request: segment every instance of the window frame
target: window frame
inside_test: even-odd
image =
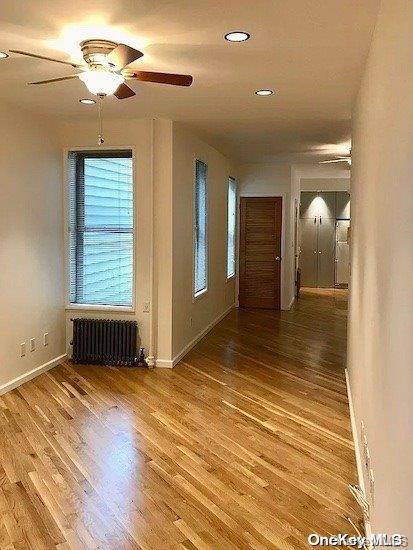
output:
[[[237,214],[238,210],[238,183],[235,177],[228,175],[227,192],[227,236],[226,259],[226,281],[228,282],[235,278],[237,274],[237,263],[238,241],[237,237],[238,231],[238,218]],[[231,182],[233,182],[235,186],[235,201],[234,222],[235,220],[234,229],[234,272],[230,275],[228,275],[229,245],[229,204],[229,194],[230,190]]]
[[[91,147],[85,146],[83,147],[69,147],[63,149],[63,190],[64,212],[64,245],[65,249],[64,254],[65,284],[65,310],[98,311],[136,313],[136,265],[137,227],[136,202],[137,195],[136,182],[136,155],[135,146],[109,146]],[[69,256],[70,236],[70,219],[69,215],[70,203],[70,192],[68,183],[69,179],[69,153],[86,153],[84,154],[105,153],[110,154],[111,151],[115,152],[120,151],[130,152],[132,160],[133,206],[133,229],[132,234],[133,238],[132,275],[132,304],[129,306],[122,305],[74,303],[70,302],[70,260]]]
[[[208,173],[209,168],[206,160],[199,156],[194,156],[193,165],[192,205],[193,215],[193,226],[192,231],[193,239],[193,248],[192,257],[193,261],[192,278],[192,299],[193,303],[206,296],[209,290],[209,267],[210,263],[209,252],[209,196]],[[205,231],[206,263],[206,275],[205,288],[198,291],[195,290],[195,286],[196,280],[195,276],[196,270],[195,268],[196,264],[196,207],[195,203],[196,195],[196,172],[197,162],[203,163],[206,167],[206,179],[205,202],[206,215],[205,218]]]

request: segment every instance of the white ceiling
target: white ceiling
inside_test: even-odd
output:
[[[165,117],[184,122],[198,131],[211,143],[233,158],[248,162],[269,161],[315,153],[324,155],[345,153],[349,145],[350,115],[375,22],[379,0],[221,0],[1,0],[0,19],[0,51],[20,49],[69,60],[81,60],[78,42],[86,38],[106,38],[125,42],[142,50],[145,56],[131,67],[153,70],[187,73],[194,75],[192,88],[180,88],[148,83],[132,83],[137,94],[134,98],[121,101],[111,97],[106,100],[105,117]],[[95,108],[80,105],[77,99],[87,96],[84,84],[76,80],[35,87],[25,86],[26,81],[72,75],[71,67],[17,56],[0,61],[0,98],[28,109],[61,117],[96,117]],[[229,43],[222,38],[226,32],[240,29],[251,32],[251,39],[243,44]],[[256,97],[253,91],[258,88],[272,88],[277,92],[271,97]]]

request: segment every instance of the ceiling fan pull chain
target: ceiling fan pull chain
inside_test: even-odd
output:
[[[103,130],[102,119],[102,104],[104,97],[103,95],[99,94],[98,97],[98,144],[99,146],[104,144]]]

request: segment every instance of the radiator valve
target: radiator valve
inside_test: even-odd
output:
[[[139,367],[143,367],[148,368],[148,366],[147,362],[145,358],[144,352],[144,348],[142,346],[140,349],[139,355],[136,366]]]

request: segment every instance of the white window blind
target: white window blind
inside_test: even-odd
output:
[[[235,179],[230,177],[228,183],[228,206],[227,229],[227,279],[235,275],[236,267],[236,215],[237,193],[237,187]]]
[[[195,221],[194,234],[194,292],[195,296],[207,289],[208,257],[207,226],[207,165],[196,159],[195,189],[194,196]]]
[[[132,306],[133,294],[133,223],[133,167],[131,151],[104,151],[100,152],[69,152],[69,195],[70,199],[69,218],[69,257],[70,279],[70,302],[76,304]]]

